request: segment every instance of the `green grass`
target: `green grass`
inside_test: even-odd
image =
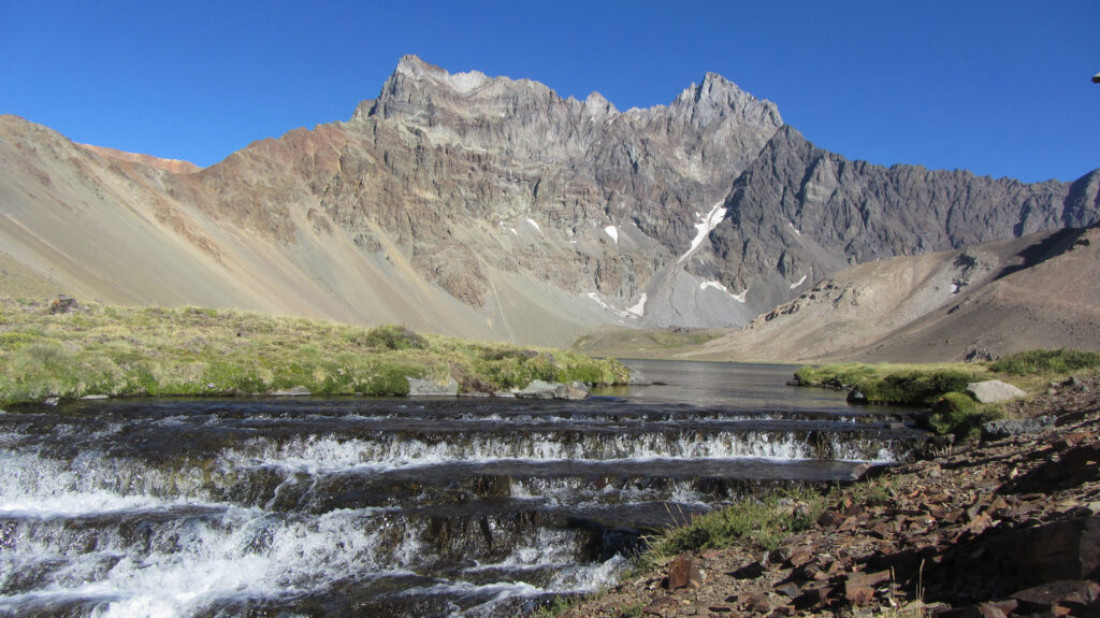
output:
[[[968,439],[978,435],[982,423],[999,418],[1004,414],[999,406],[977,404],[965,391],[969,383],[994,379],[1008,381],[1026,390],[1041,390],[1053,379],[1063,378],[1075,372],[1094,372],[1100,368],[1100,353],[1075,350],[1034,350],[1010,355],[993,363],[945,363],[920,365],[851,363],[800,367],[794,375],[799,385],[860,390],[865,395],[868,403],[903,405],[932,408],[928,427],[938,433],[955,435],[957,439]]]
[[[864,393],[869,403],[918,406],[932,406],[944,394],[950,392],[965,392],[968,383],[991,379],[985,366],[953,363],[921,365],[848,363],[822,366],[803,366],[796,371],[795,378],[800,385],[850,389],[855,388]]]
[[[849,363],[817,367],[805,366],[798,369],[794,377],[800,385],[855,389],[863,393],[868,403],[900,405],[931,408],[932,412],[928,418],[929,429],[941,434],[952,434],[959,440],[971,439],[978,434],[982,423],[999,418],[1003,414],[997,405],[980,405],[965,393],[968,383],[996,378],[985,365],[977,364],[947,363],[922,365]]]
[[[66,314],[51,315],[46,304],[0,298],[0,405],[39,401],[52,397],[71,399],[89,395],[130,396],[181,396],[255,394],[303,385],[316,395],[404,395],[409,391],[406,376],[444,380],[453,375],[463,392],[490,391],[521,387],[536,378],[552,381],[580,381],[590,384],[622,384],[628,380],[628,370],[615,360],[597,360],[575,352],[523,348],[497,343],[480,343],[420,333],[398,326],[366,328],[312,320],[192,307],[174,308],[86,305]]]
[[[1063,375],[1085,370],[1094,370],[1100,367],[1100,354],[1086,351],[1058,349],[1060,350],[1035,350],[1009,355],[991,364],[989,370],[1007,374],[1024,376],[1031,375]]]
[[[734,544],[751,542],[770,550],[776,548],[785,537],[811,528],[825,507],[825,497],[811,489],[796,489],[788,491],[775,491],[693,518],[684,525],[666,531],[650,540],[649,548],[642,560],[642,564],[653,564],[684,552],[726,547]]]

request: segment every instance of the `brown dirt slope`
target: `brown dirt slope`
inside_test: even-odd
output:
[[[996,356],[1034,348],[1063,348],[1100,349],[1100,287],[1094,284],[1100,276],[1100,227],[1034,234],[1013,240],[977,245],[964,250],[887,259],[855,266],[816,283],[807,293],[756,319],[752,324],[682,356],[726,360],[819,360],[823,359],[909,362],[961,360],[975,353]]]
[[[802,615],[841,616],[1100,616],[1100,377],[1065,385],[1017,408],[1020,417],[1054,416],[1056,426],[1036,433],[986,441],[938,457],[890,469],[880,476],[835,493],[811,530],[789,537],[774,551],[750,545],[683,555],[663,567],[629,580],[600,596],[566,611],[565,616],[779,616]],[[670,571],[698,574],[694,582],[670,591]]]

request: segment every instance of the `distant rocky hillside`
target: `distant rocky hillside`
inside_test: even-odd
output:
[[[916,256],[896,257],[853,266],[815,283],[795,299],[760,316],[748,326],[686,353],[687,357],[729,360],[842,360],[920,362],[946,360],[983,360],[1030,349],[1074,348],[1100,350],[1100,287],[1091,283],[1100,277],[1100,226],[1031,234],[1021,238],[974,245],[963,249]]]
[[[815,281],[849,264],[899,254],[917,254],[1098,220],[1097,172],[1071,185],[1055,182],[1030,184],[901,166],[885,169],[818,150],[782,121],[774,104],[754,98],[720,76],[709,74],[665,106],[619,111],[596,92],[585,100],[563,99],[542,84],[476,73],[452,74],[410,56],[403,58],[376,98],[360,103],[350,119],[259,141],[206,169],[73,143],[50,130],[7,115],[0,122],[0,263],[17,265],[21,282],[33,274],[41,285],[112,302],[233,306],[370,324],[394,322],[436,332],[535,343],[566,344],[582,332],[605,326],[739,326],[803,292]]]

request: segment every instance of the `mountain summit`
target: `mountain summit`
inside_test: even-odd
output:
[[[205,169],[176,168],[75,145],[50,130],[10,116],[0,118],[0,260],[42,286],[114,302],[232,306],[371,324],[395,322],[430,331],[534,343],[564,344],[580,333],[602,326],[739,326],[801,293],[812,282],[847,265],[885,256],[957,248],[965,244],[1098,220],[1097,182],[1027,184],[909,166],[879,167],[819,150],[782,121],[774,103],[757,99],[719,75],[709,73],[665,105],[620,111],[600,95],[563,99],[542,83],[469,73],[453,73],[406,55],[374,99],[361,102],[350,119],[259,141]]]

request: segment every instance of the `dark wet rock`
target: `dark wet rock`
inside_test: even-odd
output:
[[[587,387],[581,383],[576,381],[569,384],[547,382],[542,380],[533,380],[524,389],[512,391],[515,397],[530,399],[548,399],[581,400],[588,398],[589,391]]]
[[[848,394],[846,399],[848,403],[853,404],[867,404],[867,398],[865,394],[857,388],[853,388]]]
[[[1036,434],[1055,429],[1055,417],[1048,415],[1023,419],[1000,419],[983,424],[981,437],[983,441],[996,440],[1023,434]]]

